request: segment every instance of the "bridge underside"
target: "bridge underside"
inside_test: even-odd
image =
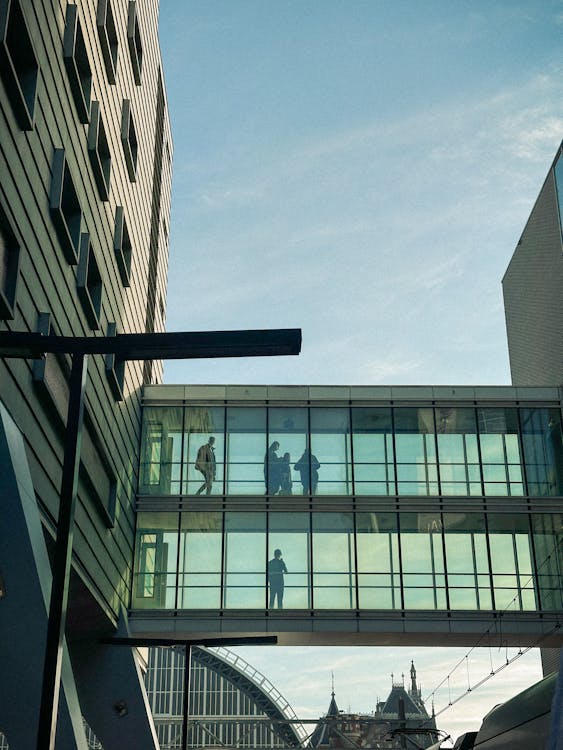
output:
[[[278,645],[289,646],[315,645],[354,646],[366,645],[379,646],[474,646],[481,637],[481,646],[552,647],[563,647],[563,629],[561,625],[561,613],[534,613],[427,611],[389,612],[291,611],[230,611],[217,612],[151,612],[133,611],[130,615],[130,634],[140,641],[162,640],[195,641],[212,638],[231,638],[252,635],[277,635]]]

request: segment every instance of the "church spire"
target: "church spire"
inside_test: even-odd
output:
[[[417,693],[416,674],[416,670],[414,666],[414,663],[411,659],[411,666],[410,670],[411,680],[411,691],[413,695],[416,695]]]

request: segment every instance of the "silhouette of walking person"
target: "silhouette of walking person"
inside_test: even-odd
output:
[[[204,477],[204,482],[195,494],[200,495],[205,489],[207,495],[211,494],[212,485],[216,475],[216,461],[214,449],[215,438],[211,436],[206,444],[202,445],[198,451],[195,463],[195,467]]]

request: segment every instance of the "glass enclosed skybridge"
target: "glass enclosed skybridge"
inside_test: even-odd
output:
[[[563,591],[563,488],[562,393],[559,388],[439,387],[146,386],[145,391],[131,621],[133,633],[171,638],[270,633],[286,644],[474,644],[481,634],[486,644],[557,646],[562,643]]]

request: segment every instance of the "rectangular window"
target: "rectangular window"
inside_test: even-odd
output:
[[[443,521],[450,609],[455,610],[490,610],[492,606],[490,573],[487,550],[487,538],[483,514],[443,513]]]
[[[130,282],[132,255],[132,247],[129,233],[122,206],[117,206],[115,215],[114,238],[114,252],[121,280],[124,287],[130,287]]]
[[[116,80],[117,63],[118,55],[118,40],[114,18],[110,0],[99,0],[96,19],[100,44],[105,65],[107,77],[110,84],[115,84]]]
[[[20,246],[12,230],[4,211],[0,207],[0,319],[9,320],[14,319],[16,294],[19,272]]]
[[[357,407],[352,409],[352,429],[354,465],[354,492],[359,495],[395,495],[395,484],[394,453],[391,414],[391,408],[386,408]]]
[[[187,609],[219,609],[221,602],[222,519],[222,513],[194,512],[181,513],[180,548],[180,568],[178,608]]]
[[[475,411],[469,408],[439,407],[435,411],[441,494],[450,496],[481,495],[482,491]]]
[[[80,122],[87,124],[90,118],[90,108],[92,84],[92,74],[76,4],[67,4],[63,46],[63,57]]]
[[[88,233],[82,233],[81,240],[79,262],[77,272],[77,286],[78,294],[91,329],[99,330],[102,302],[103,286],[99,267],[95,258]]]
[[[183,484],[182,493],[193,495],[217,495],[223,493],[224,464],[224,407],[201,407],[193,406],[185,409],[184,418],[183,451],[182,455],[183,471]]]
[[[244,609],[249,608],[264,609],[266,604],[266,514],[259,512],[254,513],[225,513],[225,538],[224,542],[225,568],[225,579],[224,604],[226,608]]]
[[[54,156],[50,200],[50,209],[61,245],[66,259],[70,265],[77,265],[80,242],[82,212],[75,187],[63,149],[55,149]]]
[[[401,609],[402,605],[401,597],[398,532],[396,514],[388,513],[359,513],[356,519],[356,531],[359,601],[359,607],[363,609]]]
[[[265,479],[265,484],[270,495],[278,494],[282,495],[301,494],[306,491],[302,481],[303,473],[295,469],[308,443],[308,414],[306,408],[289,407],[291,408],[271,408],[268,412],[268,425],[269,429],[268,446],[274,446],[277,442],[278,448],[268,451],[268,460],[264,463]]]
[[[496,610],[536,610],[536,600],[534,580],[532,573],[532,561],[531,538],[528,516],[489,514],[487,518],[488,522],[490,551],[495,603]]]
[[[397,486],[398,494],[405,495],[438,495],[438,481],[434,418],[433,410],[429,408],[400,408],[394,409],[396,469],[397,473]]]
[[[178,528],[178,514],[167,512],[150,512],[137,514],[136,559],[132,606],[139,609],[171,609],[175,607],[177,576]]]
[[[442,524],[440,513],[400,513],[400,544],[403,580],[404,602],[405,609],[447,609],[446,597],[445,572],[441,530]]]
[[[536,496],[561,496],[563,492],[563,447],[560,409],[554,408],[524,408],[519,410],[528,494]]]
[[[349,420],[349,410],[345,408],[311,408],[310,412],[311,426],[311,451],[306,451],[300,460],[299,465],[305,467],[305,479],[310,478],[310,488],[311,494],[328,495],[348,495],[352,493],[351,440]]]
[[[127,37],[134,79],[137,86],[141,85],[141,80],[143,51],[142,42],[140,33],[137,9],[137,2],[130,0],[128,10]]]
[[[111,156],[107,137],[100,110],[100,103],[93,100],[91,108],[91,116],[87,140],[88,152],[99,194],[101,200],[106,201],[109,199],[109,195],[111,168]]]
[[[310,518],[308,513],[270,513],[268,521],[268,560],[275,566],[279,567],[278,563],[272,562],[278,559],[283,560],[287,572],[274,571],[273,575],[268,575],[269,595],[268,603],[270,608],[308,609],[311,607],[310,596]],[[281,554],[276,558],[276,550]]]
[[[563,514],[558,512],[553,514],[533,514],[532,519],[535,559],[535,566],[537,571],[538,591],[542,610],[563,611]]]
[[[489,496],[520,496],[524,494],[518,428],[518,419],[516,409],[512,408],[489,408],[485,407],[477,410],[479,433],[479,443],[481,455],[484,489],[484,495]]]
[[[226,447],[227,483],[226,489],[227,494],[236,495],[246,494],[255,495],[264,495],[267,489],[265,482],[268,462],[266,443],[266,409],[260,407],[236,408],[227,408],[227,443]]]
[[[131,108],[131,100],[123,100],[122,107],[121,138],[126,164],[130,181],[135,183],[136,177],[138,150],[138,143]]]
[[[113,394],[116,401],[122,401],[124,397],[123,393],[125,378],[125,361],[117,358],[115,353],[105,355],[105,372]],[[116,335],[116,326],[115,322],[109,322],[107,327],[106,336],[111,337]]]
[[[22,130],[32,130],[33,124],[39,67],[33,47],[32,41],[23,10],[21,0],[0,0],[0,72],[17,121]]]
[[[347,513],[315,513],[312,518],[313,528],[313,603],[314,609],[356,609],[354,539],[353,516]]]
[[[182,463],[183,408],[179,407],[146,407],[143,411],[143,424],[141,440],[141,456],[139,490],[139,494],[162,495],[173,495],[180,494],[181,489]]]

